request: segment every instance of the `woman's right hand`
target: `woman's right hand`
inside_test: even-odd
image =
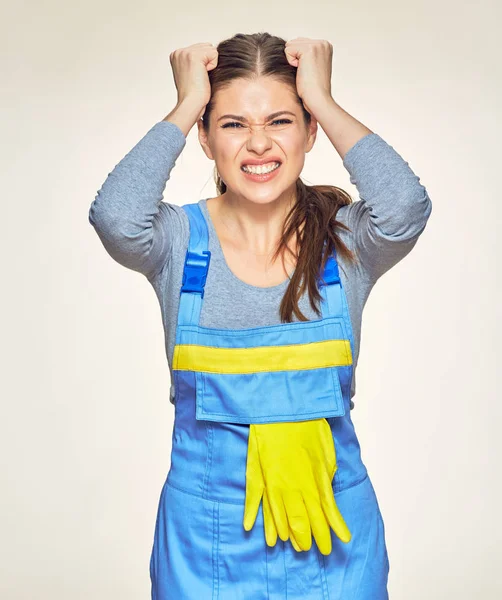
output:
[[[205,111],[205,107],[209,101],[211,94],[211,88],[208,75],[208,71],[214,69],[217,65],[218,57],[218,53],[215,47],[210,43],[197,43],[187,47],[174,50],[170,55],[170,60],[173,71],[174,80],[178,93],[178,98],[177,105],[186,104],[193,105],[201,109],[199,114],[197,120],[201,118]]]

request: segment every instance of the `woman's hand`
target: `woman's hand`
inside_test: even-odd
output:
[[[296,85],[298,94],[308,112],[314,115],[311,108],[315,107],[316,102],[331,98],[331,80],[333,47],[331,43],[325,40],[319,40],[300,37],[286,42],[285,53],[288,63],[297,68]]]
[[[189,103],[201,108],[201,110],[197,120],[201,118],[209,101],[211,94],[211,88],[208,75],[208,71],[213,69],[217,66],[218,58],[218,54],[216,48],[210,43],[197,43],[184,48],[174,50],[170,55],[170,61],[173,71],[174,80],[178,93],[178,105]]]

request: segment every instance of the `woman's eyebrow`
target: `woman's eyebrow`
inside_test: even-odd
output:
[[[239,121],[244,122],[246,121],[245,117],[238,115],[231,114],[227,114],[218,118],[217,121],[219,121],[225,118],[230,118]],[[297,116],[293,112],[285,110],[281,110],[283,111],[278,111],[267,116],[265,120],[267,121],[276,117],[282,114],[289,114],[295,116]]]

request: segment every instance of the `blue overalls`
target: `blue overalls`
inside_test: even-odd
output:
[[[318,286],[323,297],[321,319],[241,329],[202,328],[199,321],[210,257],[207,224],[197,202],[183,206],[189,217],[190,236],[183,274],[172,368],[176,396],[170,468],[160,496],[150,566],[152,600],[387,600],[388,563],[383,523],[375,492],[360,455],[360,449],[350,414],[350,393],[353,368],[353,335],[346,297],[339,277],[336,253],[330,257]],[[353,536],[346,545],[331,530],[333,550],[327,557],[320,553],[313,537],[311,550],[297,553],[290,542],[279,539],[274,547],[266,546],[261,505],[253,528],[247,533],[243,527],[249,424],[306,420],[326,417],[333,433],[338,469],[333,480],[334,498]]]

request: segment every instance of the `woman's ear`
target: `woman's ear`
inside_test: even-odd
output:
[[[213,155],[209,146],[207,133],[204,128],[202,118],[197,121],[198,135],[199,141],[203,150],[206,155],[210,160],[214,160]]]
[[[316,138],[318,127],[318,123],[316,119],[312,116],[309,124],[307,141],[305,151],[307,154],[311,150],[314,145]]]

